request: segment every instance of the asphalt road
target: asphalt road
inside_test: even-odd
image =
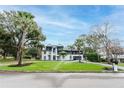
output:
[[[0,71],[0,88],[124,88],[124,73],[1,73]]]

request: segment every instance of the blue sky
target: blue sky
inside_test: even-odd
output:
[[[26,5],[28,6],[0,6],[0,11],[7,10],[5,11],[13,10],[17,10],[31,12],[35,17],[36,22],[43,28],[42,32],[46,35],[47,39],[44,43],[49,44],[49,43],[54,44],[61,44],[66,45],[73,44],[74,40],[80,35],[89,33],[91,26],[97,24],[108,21],[112,24],[115,30],[112,35],[113,38],[118,38],[122,40],[124,40],[124,32],[123,34],[124,26],[124,6],[88,6],[84,5],[80,6],[79,5],[71,6],[73,5],[65,6],[42,6],[44,5],[38,6],[30,6]]]

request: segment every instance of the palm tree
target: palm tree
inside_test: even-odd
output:
[[[79,52],[80,55],[82,51],[83,53],[83,57],[85,55],[86,51],[86,44],[87,42],[86,41],[87,35],[83,34],[79,36],[76,40],[74,44]],[[80,58],[79,61],[80,63]]]
[[[67,54],[65,51],[61,51],[59,54],[61,57],[62,55],[62,62]]]
[[[89,46],[90,47],[94,50],[95,53],[96,51],[97,55],[97,58],[100,63],[100,55],[98,54],[98,49],[100,49],[100,45],[101,43],[99,39],[96,35],[88,35],[87,38],[87,43]]]
[[[72,50],[76,48],[75,47],[74,45],[68,45],[67,48],[71,50],[70,58],[71,56],[70,60],[72,57],[71,53],[72,55]]]
[[[24,52],[24,48],[25,49],[27,45],[29,45],[31,41],[44,41],[43,36],[44,36],[42,32],[42,30],[38,25],[34,19],[34,17],[31,13],[20,11],[3,11],[5,12],[1,12],[0,15],[0,24],[2,28],[3,26],[3,29],[7,30],[5,31],[13,34],[15,34],[11,37],[13,41],[16,48],[16,56],[17,54],[16,58],[18,63],[18,66],[21,66],[22,64],[22,60]]]
[[[84,42],[79,38],[77,39],[76,40],[74,44],[79,52],[79,56],[80,55],[83,45],[84,47]],[[79,63],[81,61],[79,58]]]

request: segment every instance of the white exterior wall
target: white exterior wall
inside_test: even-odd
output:
[[[69,54],[65,56],[64,59],[62,57],[62,60],[67,60],[73,61],[73,57],[76,56],[81,56],[81,60],[83,60],[83,55],[76,55],[72,54],[74,55]],[[71,55],[71,59],[70,57]]]
[[[56,46],[55,51],[56,61],[57,59],[57,51],[58,51]]]
[[[70,60],[70,55],[66,55],[64,58],[64,60]]]
[[[56,46],[53,46],[51,51],[46,51],[45,48],[43,49],[44,51],[42,53],[42,60],[49,60],[49,54],[51,56],[51,60],[53,60],[53,56],[55,56],[55,60],[58,60],[57,57],[58,56],[59,56],[59,60],[66,60],[71,60],[69,61],[73,60],[73,57],[76,56],[81,56],[81,60],[83,60],[83,55],[75,54],[67,54],[64,58],[64,59],[63,58],[63,57],[58,55],[57,51],[58,51]],[[55,48],[55,52],[54,53],[53,48]],[[46,52],[46,54],[44,54],[44,52],[45,50]],[[46,58],[47,59],[44,59],[44,55]],[[70,57],[71,55],[71,59]]]
[[[53,48],[52,46],[51,55],[51,60],[53,60]]]
[[[45,55],[43,51],[42,54],[42,60],[49,60],[49,54],[51,56],[51,60],[53,60],[53,56],[55,56],[56,61],[57,60],[57,56],[59,56],[57,53],[58,49],[57,51],[57,47],[52,47],[52,50],[50,51],[46,51],[46,53]],[[53,48],[55,48],[55,52],[54,53]],[[44,59],[44,56],[46,56],[46,59]],[[44,50],[45,52],[45,49]]]
[[[56,56],[56,60],[57,60],[57,56],[61,57],[60,58],[59,60],[69,60],[72,61],[74,56],[81,56],[81,60],[83,60],[83,55],[76,55],[72,54],[74,55],[69,54],[64,57],[64,59],[63,58],[63,57],[58,55],[54,53],[53,53],[51,57]],[[46,56],[46,60],[50,60],[49,59],[48,56],[50,53],[51,52],[46,52],[46,54],[42,54],[42,60],[45,60],[44,57],[45,56]],[[50,59],[53,60],[53,58]],[[71,55],[71,59],[70,57]]]

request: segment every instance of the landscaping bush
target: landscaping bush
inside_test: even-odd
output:
[[[84,55],[88,58],[86,59],[93,62],[99,62],[98,55],[97,53],[88,53]]]
[[[32,57],[28,55],[26,55],[22,58],[27,59],[31,59]]]
[[[107,60],[103,58],[100,58],[100,61],[103,62],[107,62]]]
[[[29,57],[37,58],[37,49],[35,48],[30,48],[26,51],[25,55],[27,55]]]
[[[120,62],[123,63],[124,63],[124,59],[120,59]]]
[[[2,57],[2,55],[0,55],[0,60]]]

